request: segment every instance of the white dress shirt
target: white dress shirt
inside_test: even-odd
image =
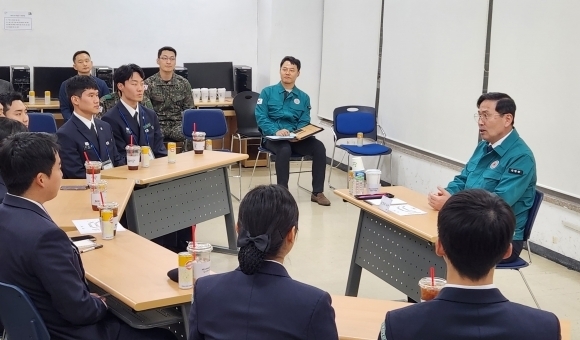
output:
[[[92,115],[90,120],[83,117],[73,111],[73,114],[86,125],[89,130],[91,130],[92,125],[94,127],[93,130],[93,131],[98,134],[98,133],[96,130],[96,126],[94,123],[94,119]]]
[[[131,117],[135,118],[136,113],[137,114],[137,118],[139,113],[138,111],[138,107],[139,107],[137,104],[137,109],[135,109],[131,107],[121,99],[120,100],[120,101],[122,104],[124,106],[131,116]],[[140,123],[139,119],[137,119],[138,124],[140,125]]]
[[[495,149],[497,146],[501,145],[502,142],[513,132],[513,128],[511,131],[502,138],[490,146]]]

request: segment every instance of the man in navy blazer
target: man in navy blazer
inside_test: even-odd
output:
[[[13,120],[5,117],[0,117],[0,144],[9,136],[19,132],[24,132],[28,131],[25,125],[18,121]],[[0,202],[1,204],[7,192],[7,188],[1,175],[0,177]]]
[[[477,339],[510,340],[514,339],[543,340],[557,340],[561,337],[559,319],[552,313],[535,309],[508,301],[493,284],[494,268],[501,260],[510,257],[512,250],[512,239],[516,223],[515,216],[510,206],[497,195],[482,189],[469,189],[451,196],[443,206],[438,216],[438,239],[436,245],[436,253],[444,258],[447,266],[447,283],[435,299],[408,307],[388,312],[379,334],[378,340],[435,339],[456,340]]]
[[[144,107],[139,103],[143,100],[144,88],[144,72],[138,65],[132,64],[123,65],[116,69],[114,76],[114,81],[115,87],[120,95],[120,100],[116,105],[103,115],[101,119],[111,125],[118,153],[121,155],[122,160],[126,163],[126,152],[125,147],[131,143],[131,136],[134,144],[142,146],[149,146],[152,154],[155,158],[167,156],[167,151],[163,143],[163,139],[157,115],[154,111]]]
[[[7,138],[0,149],[0,159],[10,158],[11,162],[0,162],[0,173],[4,179],[9,192],[0,206],[0,239],[2,243],[0,254],[2,261],[0,268],[0,282],[17,286],[26,292],[39,312],[53,340],[58,339],[72,340],[77,339],[93,340],[110,339],[170,339],[164,330],[143,331],[134,329],[107,312],[108,308],[105,299],[89,291],[81,259],[78,250],[63,231],[52,220],[42,204],[54,198],[59,192],[62,175],[56,140],[53,134],[22,132]],[[10,335],[10,325],[6,323],[5,327]]]
[[[78,75],[67,80],[67,92],[74,107],[74,112],[70,119],[58,129],[57,134],[60,147],[60,154],[62,165],[63,177],[69,179],[79,179],[86,178],[86,173],[84,165],[87,156],[92,161],[102,161],[104,170],[110,168],[126,164],[118,153],[115,143],[111,126],[107,123],[93,117],[99,110],[99,100],[97,83],[90,77]]]

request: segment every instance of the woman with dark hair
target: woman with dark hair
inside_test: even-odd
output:
[[[4,139],[16,133],[21,132],[27,132],[28,130],[24,124],[19,121],[0,116],[0,146]],[[7,192],[7,188],[1,175],[0,176],[0,203],[2,203],[5,196]]]
[[[238,252],[239,268],[231,272],[203,277],[196,281],[194,289],[193,303],[190,315],[190,333],[189,340],[215,339],[338,339],[334,310],[331,305],[331,298],[327,292],[291,279],[283,265],[284,258],[291,250],[295,242],[298,228],[298,207],[295,200],[287,189],[279,185],[257,186],[247,194],[240,204],[237,225],[239,253]]]

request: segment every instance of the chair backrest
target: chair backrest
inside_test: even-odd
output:
[[[196,131],[201,131],[206,133],[206,139],[219,139],[224,137],[227,133],[228,129],[226,120],[223,111],[220,109],[189,109],[184,111],[182,123],[182,131],[186,139],[192,139],[193,125],[196,124]]]
[[[39,132],[56,133],[57,129],[56,121],[51,113],[28,112],[29,120],[29,124],[28,128],[30,132]]]
[[[18,287],[0,282],[0,321],[3,325],[5,329],[9,339],[49,340],[50,336],[40,315],[26,293]]]
[[[336,108],[333,112],[333,128],[336,135],[337,139],[348,138],[353,138],[357,136],[357,133],[362,132],[364,137],[377,141],[377,126],[376,111],[374,107],[352,105],[350,106],[344,106]]]
[[[528,218],[524,227],[524,235],[523,240],[526,241],[529,239],[536,217],[544,197],[544,193],[536,189],[536,191],[533,204],[528,213]]]
[[[260,94],[252,91],[244,91],[236,95],[233,100],[233,106],[236,114],[236,118],[237,124],[238,129],[258,129],[257,122],[255,116],[255,110],[258,98]]]

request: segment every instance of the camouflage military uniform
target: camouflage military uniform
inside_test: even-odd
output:
[[[120,98],[120,96],[116,93],[111,93],[104,96],[100,98],[100,104],[102,108],[101,112],[100,112],[94,117],[100,118],[108,111],[116,105]],[[151,102],[147,95],[144,93],[143,99],[140,104],[147,108],[154,110]]]
[[[158,116],[160,125],[164,138],[179,141],[184,141],[184,137],[182,133],[182,121],[183,111],[194,107],[193,98],[190,85],[188,80],[174,73],[170,81],[163,81],[158,72],[145,80],[145,82],[148,86],[146,92],[150,99],[154,109]]]

